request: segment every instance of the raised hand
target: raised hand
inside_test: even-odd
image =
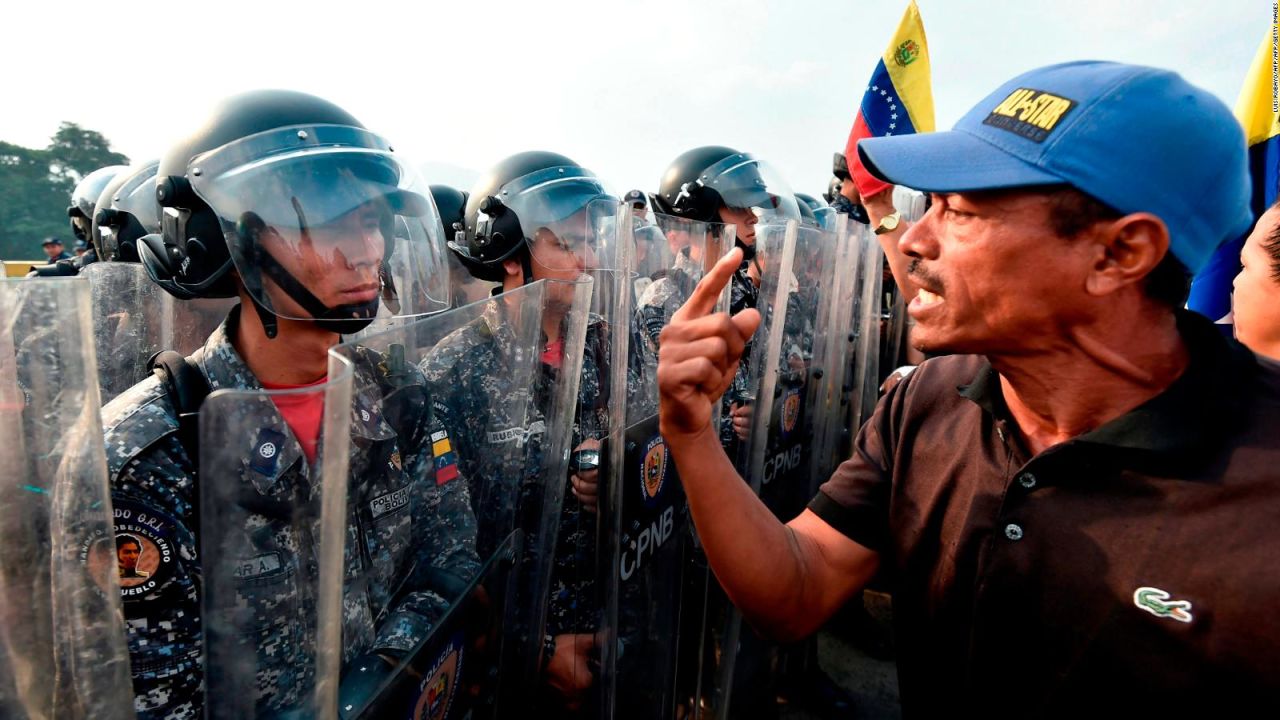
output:
[[[712,313],[722,291],[742,261],[741,249],[735,249],[719,260],[700,281],[688,299],[661,333],[658,372],[660,399],[660,430],[669,442],[681,435],[695,435],[709,428],[715,404],[731,384],[745,345],[760,323],[761,315],[751,308],[731,317],[726,313]]]

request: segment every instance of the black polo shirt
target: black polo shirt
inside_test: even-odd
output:
[[[902,702],[908,716],[939,716],[974,710],[990,717],[1104,715],[1123,712],[1222,715],[1245,708],[1266,717],[1280,717],[1280,368],[1223,339],[1207,319],[1184,312],[1178,326],[1191,351],[1189,368],[1166,391],[1124,416],[1033,457],[1023,448],[1004,402],[998,376],[981,356],[954,356],[928,360],[884,398],[859,434],[854,453],[823,486],[809,508],[842,533],[879,554],[892,579]]]

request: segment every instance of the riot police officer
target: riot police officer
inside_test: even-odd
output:
[[[573,300],[574,282],[598,268],[608,249],[600,245],[600,232],[619,204],[594,174],[566,156],[537,150],[510,156],[491,169],[471,192],[466,209],[464,237],[450,248],[476,278],[499,283],[507,293],[537,280],[548,280],[548,306],[562,310],[549,312],[542,318],[542,369],[536,394],[544,397],[568,364],[563,334],[565,312]],[[595,653],[599,609],[595,570],[600,441],[608,431],[609,378],[609,323],[597,313],[588,318],[581,360],[581,372],[570,445],[574,458],[554,546],[542,668],[546,683],[554,692],[559,704],[571,709],[579,707],[595,680],[589,666]],[[515,392],[501,376],[490,376],[494,354],[469,359],[467,369],[445,362],[446,357],[429,358],[424,368],[430,379],[462,372],[487,378],[485,385],[493,393]],[[481,343],[473,328],[471,335],[450,338],[454,345]],[[495,303],[490,329],[503,323]],[[451,383],[464,388],[472,383],[459,376]],[[478,436],[478,428],[462,433]],[[545,418],[549,424],[566,418]]]
[[[832,169],[833,178],[830,183],[826,197],[827,202],[838,212],[850,215],[854,220],[863,224],[869,224],[867,212],[863,204],[849,170],[846,157],[838,152],[833,154]]]
[[[80,267],[90,264],[98,259],[91,244],[91,230],[97,204],[105,189],[130,168],[122,165],[115,165],[101,168],[85,176],[74,190],[67,211],[71,227],[77,241],[76,247],[86,244],[85,253],[77,252]]]
[[[136,250],[152,280],[181,299],[238,296],[240,303],[189,359],[164,362],[156,374],[115,398],[103,411],[116,532],[129,532],[141,543],[149,577],[122,581],[136,708],[140,718],[182,718],[241,713],[269,715],[333,712],[316,704],[324,688],[337,683],[321,660],[337,650],[344,666],[393,668],[421,640],[476,570],[473,516],[448,443],[449,432],[422,402],[391,406],[390,392],[424,384],[416,370],[400,368],[395,378],[379,353],[366,353],[354,362],[350,434],[324,430],[335,417],[325,385],[328,348],[383,315],[441,310],[449,287],[434,208],[411,166],[345,110],[317,97],[290,91],[259,91],[225,99],[195,131],[166,151],[159,164],[155,196],[161,208],[161,232],[141,237]],[[334,583],[341,648],[322,647],[315,634]],[[347,495],[346,477],[331,470],[350,465],[348,513],[334,527],[327,497]],[[339,573],[326,574],[327,558],[340,557]],[[215,646],[235,651],[206,663]],[[223,613],[206,614],[228,596]],[[192,428],[197,407],[203,436]]]
[[[63,250],[61,242],[55,238],[46,239],[43,245],[49,257],[49,264],[31,267],[27,277],[75,276],[82,267],[97,260],[91,250],[81,252],[80,247],[88,240],[96,202],[103,190],[120,172],[126,170],[125,166],[108,166],[97,170],[85,176],[73,190],[70,204],[67,209],[70,225],[76,240],[75,245],[77,252],[73,255]],[[57,251],[50,253],[50,247]]]
[[[663,213],[699,222],[732,225],[736,228],[735,245],[743,250],[743,262],[731,281],[730,312],[735,313],[758,306],[760,264],[755,247],[756,227],[759,222],[784,222],[788,219],[800,220],[800,212],[794,195],[780,175],[767,163],[749,154],[725,146],[704,146],[687,151],[676,158],[664,173],[657,192],[652,198],[656,209]],[[733,386],[725,395],[725,411],[722,417],[721,440],[727,446],[744,437],[750,426],[750,399],[746,384],[749,352],[745,352]]]

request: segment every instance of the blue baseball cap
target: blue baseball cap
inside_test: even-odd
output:
[[[1224,103],[1169,70],[1092,60],[1041,67],[1016,77],[985,98],[958,121],[952,131],[865,139],[858,143],[859,158],[872,174],[886,181],[926,192],[959,192],[1067,184],[1124,213],[1151,212],[1168,225],[1171,251],[1192,273],[1200,271],[1220,244],[1243,235],[1252,224],[1247,153],[1242,129]]]

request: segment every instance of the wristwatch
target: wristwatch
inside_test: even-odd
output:
[[[900,211],[896,211],[891,214],[882,218],[874,230],[874,234],[881,235],[892,232],[898,228],[901,220],[901,215]]]
[[[584,449],[576,451],[571,455],[570,464],[570,468],[574,473],[585,471],[595,470],[599,468],[600,455],[599,451],[595,449]]]

